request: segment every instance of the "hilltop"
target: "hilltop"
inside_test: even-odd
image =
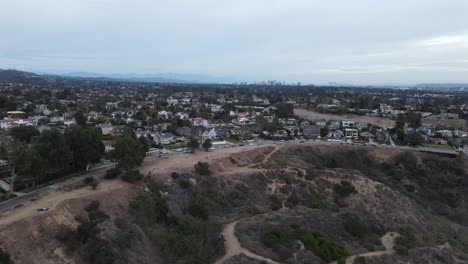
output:
[[[0,220],[0,234],[2,245],[18,263],[28,263],[31,257],[52,263],[95,263],[261,263],[325,263],[347,259],[347,264],[359,259],[360,263],[465,263],[468,258],[466,193],[467,165],[466,158],[446,158],[433,155],[389,149],[337,145],[304,144],[268,145],[240,151],[230,151],[213,158],[209,152],[183,155],[160,161],[151,157],[144,162],[142,172],[160,183],[147,179],[136,185],[119,184],[117,180],[104,181],[97,191],[87,190],[79,185],[62,190],[69,197],[44,214],[2,225]],[[84,220],[96,213],[107,216],[98,222],[99,235],[88,242],[77,244],[60,234],[61,228],[78,229]],[[192,169],[197,160],[209,162],[210,175],[201,175]],[[87,251],[92,246],[107,246],[105,251]],[[90,209],[92,201],[99,201],[98,209]],[[24,237],[19,245],[16,241],[18,237]],[[317,248],[317,242],[327,246]]]

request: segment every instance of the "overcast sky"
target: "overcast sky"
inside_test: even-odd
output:
[[[322,0],[164,0],[1,0],[0,17],[0,68],[15,68],[24,70],[60,73],[79,71],[106,73],[183,73],[233,77],[237,80],[272,80],[301,81],[305,83],[324,83],[331,82],[367,84],[442,82],[468,82],[468,0]]]

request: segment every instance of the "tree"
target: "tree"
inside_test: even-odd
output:
[[[196,151],[195,150],[199,147],[199,143],[197,139],[195,137],[191,136],[189,139],[188,144],[187,142],[187,147],[189,147],[190,148],[192,153]]]
[[[399,114],[398,113],[397,118],[395,125],[395,129],[403,129],[405,125],[405,119],[403,114]]]
[[[406,135],[405,140],[409,146],[415,147],[416,146],[421,145],[424,141],[424,140],[420,133],[416,131],[411,131],[413,132],[410,132]]]
[[[320,128],[320,134],[321,138],[323,138],[327,137],[327,136],[329,132],[328,128],[327,127],[324,127]]]
[[[38,130],[32,126],[17,126],[19,127],[14,127],[10,129],[10,135],[15,139],[25,143],[30,143],[32,138],[38,136],[40,134]]]
[[[82,111],[78,111],[75,115],[75,120],[77,124],[77,125],[82,126],[86,126],[87,124],[87,118],[84,116]]]
[[[140,165],[141,165],[146,154],[144,147],[138,139],[128,135],[124,135],[117,138],[115,144],[115,148],[112,153],[112,155],[118,162],[118,167],[126,170],[130,170]]]
[[[69,129],[65,132],[65,137],[68,145],[73,154],[73,167],[77,169],[83,169],[87,167],[89,163],[98,162],[104,154],[105,150],[104,146],[101,140],[101,132],[99,128],[91,127],[82,127],[76,126]]]
[[[34,151],[33,152],[34,154],[39,156],[44,159],[47,166],[47,173],[49,177],[54,178],[68,172],[72,166],[73,155],[68,146],[65,139],[64,135],[57,129],[53,129],[48,131],[44,131],[42,135],[38,139],[38,143],[33,146]]]
[[[205,150],[205,151],[209,151],[209,150],[212,146],[212,144],[211,139],[206,139],[203,143],[202,145]]]
[[[199,161],[198,163],[194,165],[195,169],[195,170],[198,174],[203,176],[207,176],[211,174],[211,169],[210,171],[209,164],[207,162],[203,162]]]
[[[143,175],[137,170],[130,170],[126,172],[124,172],[121,176],[122,180],[127,181],[125,182],[133,183],[138,181],[142,179],[143,177]]]
[[[407,117],[406,117],[410,127],[415,128],[417,128],[421,126],[422,121],[422,117],[420,113],[417,113],[411,112],[407,114]]]

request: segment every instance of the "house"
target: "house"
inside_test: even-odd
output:
[[[348,128],[344,129],[345,133],[344,132],[346,140],[357,140],[358,138],[358,130],[356,129],[351,128]]]
[[[102,124],[98,124],[97,127],[99,127],[101,129],[102,133],[102,135],[111,135],[113,133],[114,127],[113,125],[106,123],[100,123]]]
[[[359,135],[361,139],[365,140],[366,141],[373,141],[374,137],[375,136],[371,133],[367,132],[361,132]]]
[[[447,138],[452,138],[453,136],[453,134],[451,130],[438,130],[434,133],[440,133],[441,136]]]
[[[192,125],[195,126],[208,127],[209,125],[209,123],[207,119],[201,118],[192,118]]]
[[[466,155],[468,155],[468,144],[467,144],[465,145],[464,145],[463,149],[463,153]]]
[[[339,130],[340,128],[341,123],[340,121],[332,120],[330,121],[329,121],[328,125],[328,129],[331,131],[335,130]]]
[[[429,136],[434,136],[434,132],[432,128],[433,127],[427,126],[422,126],[417,129],[417,130],[422,133]]]
[[[212,140],[217,138],[217,134],[215,129],[214,128],[209,130],[208,130],[203,133],[202,136],[203,141],[207,140],[208,139]]]
[[[160,119],[164,119],[166,120],[172,118],[172,112],[166,111],[162,110],[164,111],[159,111],[158,114],[158,118]]]
[[[35,126],[37,123],[37,121],[33,119],[22,119],[16,118],[12,119],[10,118],[6,118],[2,120],[0,120],[0,129],[9,129],[13,127],[24,126]]]
[[[322,127],[326,126],[326,120],[322,119],[324,120],[318,120],[314,123],[317,125],[321,126]]]
[[[430,138],[428,139],[430,143],[440,145],[447,145],[448,143],[448,141],[442,138]]]
[[[189,114],[184,112],[179,112],[175,114],[179,119],[184,120],[189,120]]]
[[[73,119],[65,119],[63,122],[64,125],[68,127],[72,126],[77,124],[75,120]]]
[[[160,133],[158,137],[158,143],[163,145],[167,145],[175,142],[176,138],[175,135],[170,132],[166,132],[164,133]]]
[[[320,135],[320,131],[321,127],[318,125],[307,125],[303,127],[302,132],[303,136],[307,137],[308,138],[316,138]]]
[[[179,127],[175,130],[176,134],[177,134],[181,136],[188,137],[191,133],[191,129],[189,127],[185,126],[183,127]]]
[[[354,121],[347,120],[343,120],[345,121],[342,121],[342,127],[345,128],[351,128],[355,126],[355,125]]]
[[[50,122],[55,123],[60,123],[64,122],[64,117],[62,116],[54,116],[50,118]]]
[[[102,142],[105,148],[105,152],[107,153],[112,151],[113,149],[114,151],[113,143],[114,145],[114,141],[112,140],[103,140]]]
[[[331,131],[327,134],[327,138],[333,140],[342,140],[344,136],[343,132],[340,130],[334,130],[336,131]]]
[[[145,131],[138,130],[134,132],[137,138],[144,137],[155,140],[156,141],[157,136],[158,138],[158,134],[157,132],[145,130]]]
[[[222,139],[229,138],[231,136],[232,132],[231,133],[232,129],[229,127],[219,127],[217,128],[216,129],[216,136],[217,138]]]
[[[288,134],[286,130],[278,130],[273,134],[273,138],[278,139],[282,139],[280,138],[284,139],[288,138]]]
[[[178,104],[179,102],[177,99],[169,98],[165,101],[167,102],[169,106],[173,106]]]

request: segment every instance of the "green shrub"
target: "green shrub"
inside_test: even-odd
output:
[[[350,182],[342,180],[340,184],[335,184],[333,187],[334,191],[342,198],[344,198],[355,192],[356,192],[355,188]]]
[[[106,173],[104,177],[106,179],[114,179],[118,177],[122,172],[119,168],[115,167],[116,168],[112,168],[106,171]]]
[[[408,237],[398,236],[395,241],[394,250],[400,255],[408,255],[408,251],[413,248],[415,247],[415,243],[414,239]]]
[[[79,238],[77,232],[71,228],[67,226],[61,226],[55,235],[55,238],[63,243],[64,243],[65,247],[67,250],[72,252],[79,248],[80,244]]]
[[[280,245],[288,245],[291,241],[293,238],[292,234],[292,230],[289,228],[280,227],[276,227],[262,236],[262,243],[266,246],[270,248],[276,248]]]
[[[91,186],[94,191],[97,188],[98,184],[98,180],[92,176],[87,176],[89,177],[86,177],[83,181],[86,185]]]
[[[337,260],[343,258],[347,257],[349,255],[347,250],[342,246],[338,244],[333,241],[328,239],[318,232],[310,230],[303,230],[301,239],[304,244],[304,247],[309,250],[324,261],[329,262]]]
[[[309,230],[301,230],[301,239],[306,249],[312,251],[312,253],[327,262],[335,261],[336,260],[347,257],[349,254],[346,249],[342,246],[328,239],[321,234],[315,231]]]
[[[178,183],[181,188],[186,190],[191,188],[192,186],[192,184],[189,179],[180,179]]]
[[[199,161],[198,163],[194,165],[195,169],[195,170],[198,174],[203,176],[207,176],[211,174],[211,169],[210,171],[209,164],[207,162],[203,162]]]
[[[280,198],[276,195],[271,195],[270,198],[270,208],[273,210],[278,210],[282,208],[282,202]]]
[[[142,179],[143,177],[143,175],[137,170],[131,170],[124,172],[121,176],[122,180],[127,181],[125,182],[133,183],[138,181]]]
[[[1,248],[0,249],[0,264],[13,264],[13,262],[9,254],[6,252]]]
[[[371,233],[371,231],[369,227],[363,222],[359,220],[359,218],[353,215],[348,213],[343,216],[343,224],[344,226],[346,231],[350,234],[356,237],[363,238],[369,234]]]
[[[266,246],[275,250],[279,255],[284,248],[289,248],[291,252],[291,249],[295,240],[301,240],[304,245],[305,249],[310,250],[315,255],[327,262],[343,259],[349,255],[346,249],[342,246],[330,240],[318,232],[313,230],[287,227],[276,227],[262,236],[262,243]],[[286,254],[281,254],[282,256],[287,257]]]

